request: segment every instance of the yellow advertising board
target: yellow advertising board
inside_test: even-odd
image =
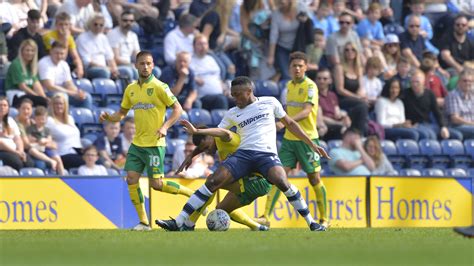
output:
[[[0,229],[109,229],[118,228],[115,224],[70,186],[60,178],[0,178]]]
[[[453,178],[381,177],[372,177],[370,183],[370,207],[371,205],[370,217],[371,227],[441,227],[464,226],[471,225],[472,221],[472,193],[469,191],[471,179],[465,179],[465,186],[457,179]]]
[[[337,227],[367,227],[366,212],[366,177],[332,177],[323,179],[327,189],[327,199],[328,203],[327,207],[332,226]],[[168,219],[169,216],[176,217],[179,213],[186,202],[188,198],[178,195],[172,195],[155,191],[151,191],[151,215],[152,219]],[[284,195],[281,195],[275,206],[274,212],[271,217],[271,228],[278,228],[307,227],[305,221],[289,203]],[[290,182],[298,187],[303,197],[308,204],[310,212],[317,218],[317,207],[315,195],[313,190],[306,178],[290,178]],[[263,212],[265,207],[266,197],[261,197],[248,206],[244,207],[245,212],[251,217],[259,217]],[[198,188],[203,184],[205,180],[201,179],[192,180],[180,179],[171,179],[174,181],[194,189]],[[205,216],[196,223],[196,228],[205,228]],[[233,222],[230,228],[243,228],[245,227]],[[218,198],[222,199],[226,192],[220,190]],[[210,210],[214,209],[217,203],[216,199],[210,206]]]

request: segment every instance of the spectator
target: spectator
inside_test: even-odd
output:
[[[246,60],[249,76],[254,80],[265,80],[270,78],[275,75],[274,67],[267,64],[266,59],[268,52],[268,40],[270,28],[270,21],[271,11],[265,8],[263,0],[244,0],[240,8],[240,24],[242,29],[241,39],[242,37],[241,48],[241,56]]]
[[[135,69],[133,65],[132,61],[136,56],[140,50],[137,34],[131,31],[134,22],[135,21],[133,13],[126,11],[122,13],[120,18],[119,25],[110,31],[109,31],[107,35],[109,44],[110,44],[114,55],[114,59],[121,77],[125,77],[131,80],[138,80],[138,73]]]
[[[123,156],[122,140],[119,136],[120,130],[120,123],[107,121],[104,126],[105,133],[97,138],[94,144],[99,152],[99,155],[103,165],[107,168],[112,168],[118,170],[122,168],[125,162],[125,156]]]
[[[362,19],[357,26],[357,32],[361,40],[367,55],[373,55],[373,52],[378,50],[382,47],[385,37],[382,24],[379,20],[380,20],[381,16],[381,5],[375,2],[370,4],[368,11],[367,18]]]
[[[189,8],[189,13],[194,16],[200,19],[206,12],[207,11],[215,5],[217,0],[193,0]]]
[[[16,33],[13,36],[8,42],[8,59],[11,61],[15,59],[18,55],[19,48],[22,42],[27,39],[33,39],[36,44],[38,48],[37,54],[39,59],[46,55],[46,50],[44,46],[43,40],[39,32],[41,29],[40,21],[41,17],[40,11],[33,9],[28,12],[27,26],[21,29]]]
[[[441,56],[442,60],[441,62],[444,67],[448,67],[453,69],[459,74],[463,69],[463,64],[468,61],[474,62],[474,41],[470,40],[467,36],[468,29],[468,20],[466,16],[461,14],[456,17],[454,21],[454,32],[447,32],[443,39],[441,46]]]
[[[102,165],[98,165],[96,164],[99,159],[98,151],[96,147],[92,145],[85,148],[83,153],[83,157],[82,157],[85,163],[85,164],[80,166],[78,169],[78,175],[85,176],[104,176],[108,175],[107,169]]]
[[[56,92],[61,92],[67,94],[71,105],[75,106],[84,107],[92,110],[92,98],[90,94],[77,88],[72,81],[70,69],[65,60],[67,51],[65,45],[58,42],[54,42],[49,53],[50,55],[45,57],[40,60],[38,65],[39,73],[39,78],[43,87],[47,89],[47,95],[49,96]]]
[[[330,88],[332,81],[331,76],[329,70],[323,68],[318,71],[316,75],[316,81],[319,91],[319,108],[322,112],[323,123],[327,126],[327,130],[326,139],[341,139],[342,135],[351,125],[351,120],[347,113],[347,112],[340,110],[339,105],[338,99],[336,95]],[[318,121],[318,128],[320,124]],[[318,120],[320,117],[318,114]]]
[[[2,31],[0,31],[0,77],[4,77],[8,69],[9,63],[7,55],[8,53],[7,43],[4,32]]]
[[[121,0],[110,0],[109,8],[113,16],[118,20],[119,17],[123,12],[128,10],[136,15],[136,18],[139,19],[143,17],[149,17],[156,18],[160,15],[159,10],[155,7],[151,5],[152,1],[142,0],[133,1]]]
[[[114,58],[114,53],[105,34],[103,32],[105,20],[103,15],[97,12],[88,22],[87,26],[87,31],[80,34],[77,39],[77,45],[79,54],[84,64],[87,78],[91,79],[98,78],[105,78],[118,77],[119,73]]]
[[[411,67],[410,62],[408,58],[402,56],[399,61],[397,65],[397,72],[394,78],[398,79],[400,82],[400,86],[403,92],[404,91],[408,89],[411,88]]]
[[[445,98],[448,93],[440,77],[435,73],[439,67],[438,61],[436,55],[430,52],[424,52],[422,61],[420,69],[424,72],[425,76],[425,87],[431,90],[435,95],[438,106],[441,110],[444,106]]]
[[[315,29],[320,29],[323,33],[324,38],[327,38],[334,32],[330,22],[329,16],[331,12],[331,8],[329,4],[325,2],[323,2],[319,4],[319,8],[316,10],[316,14],[312,14],[311,18]]]
[[[18,17],[19,21],[19,26],[23,28],[27,26],[28,14],[29,10],[38,10],[39,8],[36,1],[34,0],[9,0],[12,4],[12,6]],[[42,27],[45,21],[40,21]],[[41,14],[39,13],[40,17],[38,18],[41,19]]]
[[[364,148],[367,153],[371,158],[375,165],[375,168],[371,172],[372,175],[395,175],[398,173],[394,169],[390,161],[388,160],[381,147],[380,142],[377,136],[368,136],[364,144]]]
[[[450,92],[446,99],[446,106],[445,110],[451,126],[463,134],[464,139],[474,139],[474,70],[465,68],[460,74],[456,90]]]
[[[71,30],[74,35],[78,34],[83,33],[87,23],[94,14],[94,9],[92,4],[92,0],[64,0],[62,4],[57,11],[57,14],[64,12],[71,16]]]
[[[387,34],[385,39],[385,43],[382,48],[382,54],[376,53],[375,55],[379,57],[382,63],[383,70],[383,76],[385,80],[389,80],[397,74],[397,66],[401,58],[401,54],[399,40],[398,36],[394,34]]]
[[[416,67],[420,67],[420,62],[422,58],[423,53],[426,49],[425,41],[423,37],[420,33],[421,20],[419,16],[413,15],[408,21],[408,30],[404,32],[399,36],[402,55],[408,58],[411,64]]]
[[[180,16],[179,21],[178,27],[166,34],[164,41],[164,55],[166,63],[170,66],[175,64],[176,58],[178,53],[184,51],[191,53],[193,52],[193,47],[194,33],[195,29],[194,26],[196,19],[193,15],[189,14],[184,14]]]
[[[337,72],[341,72],[341,74],[336,74],[336,77],[342,76],[342,79],[336,79],[336,89],[339,99],[340,107],[348,112],[352,122],[351,126],[359,130],[360,134],[366,134],[367,130],[368,116],[368,101],[362,86],[362,69],[361,56],[354,43],[348,42],[344,47],[344,53],[341,59],[341,64],[337,68]]]
[[[128,152],[128,150],[132,142],[136,132],[134,118],[132,117],[126,117],[123,121],[122,132],[120,135],[120,137],[122,141],[122,147],[123,155],[126,156]]]
[[[59,175],[64,175],[64,167],[62,163],[61,157],[57,154],[57,147],[56,143],[52,139],[50,129],[46,126],[46,122],[48,117],[48,113],[46,108],[42,106],[38,106],[35,110],[34,115],[34,119],[35,123],[26,128],[26,132],[28,136],[29,142],[32,149],[30,149],[30,154],[37,159],[48,162],[51,166],[51,169]]]
[[[208,165],[205,161],[205,154],[201,154],[199,155],[194,157],[193,156],[191,165],[177,175],[177,176],[189,179],[194,179],[202,177],[206,177],[212,173],[212,172],[209,168],[208,170]],[[191,154],[194,150],[196,146],[191,142],[187,142],[185,145],[184,152],[185,157]]]
[[[74,71],[77,77],[78,78],[82,78],[84,74],[84,70],[82,61],[77,51],[75,42],[73,36],[71,32],[71,16],[67,13],[63,12],[57,14],[55,18],[55,29],[46,33],[43,37],[44,46],[47,51],[51,50],[52,44],[55,42],[61,42],[67,47],[68,53],[75,67]]]
[[[326,42],[325,37],[323,31],[319,29],[315,29],[313,35],[314,33],[314,42],[306,47],[306,53],[308,56],[308,72],[313,72],[317,71],[326,46]],[[310,75],[312,74],[307,74]]]
[[[362,52],[363,51],[361,43],[359,37],[356,32],[352,30],[354,21],[352,16],[348,13],[344,12],[339,15],[339,21],[340,27],[339,31],[335,32],[329,36],[326,46],[325,54],[328,58],[331,68],[341,63],[341,59],[344,55],[344,51],[346,44],[350,42],[354,44],[355,48],[360,55],[361,53],[361,62],[365,62]],[[342,79],[342,76],[338,77]]]
[[[332,173],[336,175],[364,175],[362,176],[370,175],[375,168],[375,164],[371,157],[365,152],[362,142],[360,133],[356,130],[347,130],[343,135],[341,147],[332,149],[329,154],[332,159],[328,162]]]
[[[382,90],[382,83],[378,76],[380,75],[382,68],[382,63],[378,57],[370,57],[367,61],[365,68],[366,73],[363,77],[362,82],[362,89],[365,90],[365,94],[368,100],[370,106],[374,105]]]
[[[420,136],[417,130],[413,128],[412,120],[405,120],[405,107],[403,103],[400,99],[400,95],[401,89],[399,80],[394,78],[386,81],[381,94],[381,97],[377,99],[375,106],[376,122],[384,127],[385,135],[386,139],[389,139],[395,141],[399,139],[411,139],[418,141]]]
[[[410,0],[410,6],[411,14],[405,17],[404,25],[407,30],[408,28],[409,21],[412,16],[418,16],[420,19],[420,29],[419,33],[424,39],[426,49],[435,54],[438,55],[439,51],[430,41],[433,37],[433,31],[432,24],[428,18],[428,17],[424,16],[423,13],[425,9],[425,0]]]
[[[208,38],[209,42],[209,46],[211,50],[221,50],[226,51],[231,50],[237,48],[240,42],[240,37],[238,33],[229,28],[229,22],[234,4],[236,0],[216,0],[216,4],[204,14],[200,22],[199,31]]]
[[[183,51],[177,54],[176,62],[174,66],[168,66],[164,68],[162,73],[161,80],[165,83],[170,87],[173,94],[177,97],[179,102],[182,106],[184,110],[188,111],[192,108],[201,108],[201,102],[197,98],[198,94],[195,85],[195,80],[194,73],[189,66],[191,62],[191,54],[187,52]]]
[[[5,85],[5,91],[19,89],[27,94],[19,98],[15,97],[12,105],[17,108],[22,99],[27,98],[33,101],[35,106],[40,105],[47,107],[48,105],[48,100],[41,84],[38,79],[38,70],[37,47],[35,41],[31,39],[26,39],[20,44],[18,57],[14,59],[9,68],[7,73]]]
[[[271,20],[270,43],[269,55],[267,61],[269,65],[273,65],[280,74],[280,80],[288,80],[291,78],[289,74],[289,56],[293,48],[296,37],[297,30],[299,26],[299,22],[297,15],[300,10],[298,10],[297,1],[293,1],[277,0],[277,9],[272,13]]]
[[[403,100],[405,107],[405,113],[406,119],[411,121],[420,134],[420,139],[437,139],[437,133],[439,132],[440,137],[443,139],[453,138],[462,140],[462,134],[456,130],[447,128],[447,124],[437,104],[435,94],[430,90],[425,89],[425,75],[421,70],[417,69],[411,77],[411,89],[404,92],[403,96]],[[433,113],[437,123],[431,123],[430,118],[430,113]]]
[[[9,25],[8,29],[4,32],[7,38],[11,38],[15,32],[21,28],[22,27],[20,21],[20,20],[15,9],[11,3],[10,2],[12,1],[1,1],[0,4],[0,23],[9,24]]]
[[[24,151],[24,146],[23,142],[21,138],[20,132],[17,124],[13,118],[9,116],[9,106],[7,98],[3,96],[0,96],[0,159],[4,165],[9,166],[13,168],[17,171],[24,167],[33,167],[33,162],[28,159],[27,155]]]
[[[66,96],[62,93],[55,93],[52,98],[51,116],[48,119],[46,126],[50,129],[53,140],[57,143],[58,151],[64,166],[67,169],[76,168],[85,163],[78,152],[82,149],[80,137],[80,131],[76,126],[73,117],[69,113],[69,105]]]
[[[190,67],[193,71],[195,75],[195,81],[197,86],[198,98],[202,104],[202,108],[209,110],[216,109],[228,109],[229,105],[229,101],[226,95],[224,95],[224,86],[221,80],[221,70],[216,60],[212,56],[208,54],[209,50],[207,37],[203,35],[196,35],[194,41],[194,53],[192,57]]]

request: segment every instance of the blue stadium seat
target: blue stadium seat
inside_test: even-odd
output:
[[[289,80],[280,80],[278,86],[279,84],[279,88],[280,92],[283,92],[284,89],[285,91],[286,87],[286,86]]]
[[[474,139],[468,139],[464,141],[464,146],[466,154],[471,156],[471,157],[474,161]]]
[[[171,140],[167,141],[166,152],[167,155],[173,155],[178,147],[180,146],[184,146],[186,142],[185,140],[181,139],[169,139]]]
[[[425,176],[444,176],[444,174],[443,170],[435,168],[427,168],[422,170],[422,175]]]
[[[80,126],[85,123],[96,123],[96,121],[94,115],[91,110],[90,110],[86,108],[76,107],[75,109],[73,106],[70,110],[70,114],[74,119],[76,124],[77,124]]]
[[[120,175],[118,171],[114,169],[108,168],[107,171],[108,175],[117,176],[119,176]]]
[[[183,110],[181,115],[179,119],[180,120],[189,120],[189,118],[188,113],[184,110]],[[172,109],[170,108],[169,107],[166,111],[165,118],[168,119],[172,112]]]
[[[78,168],[70,168],[69,170],[69,174],[72,175],[78,175]]]
[[[464,169],[460,168],[447,168],[449,169],[445,169],[445,174],[446,176],[459,177],[465,177],[467,176],[467,172]]]
[[[187,139],[188,137],[188,135],[184,130],[183,126],[178,122],[168,129],[168,136],[171,138],[176,138]],[[188,120],[189,122],[189,117],[186,111],[184,110],[183,110],[180,117],[178,121],[181,120]],[[172,112],[172,109],[168,108],[166,111],[166,116],[165,114],[166,119],[168,119]]]
[[[33,167],[27,167],[25,168],[21,168],[19,172],[19,175],[22,176],[43,176],[45,175],[42,169],[37,168]]]
[[[428,162],[427,158],[421,155],[419,149],[418,144],[416,141],[409,139],[400,139],[396,141],[396,145],[398,152],[399,155],[405,156],[406,161],[405,166],[409,167],[410,168],[422,169],[426,166]]]
[[[18,115],[19,111],[15,108],[14,107],[10,107],[9,110],[9,117],[10,115],[13,119],[14,118]]]
[[[397,149],[394,142],[390,140],[382,140],[380,144],[381,144],[381,147],[385,155],[396,155],[398,154]]]
[[[420,170],[416,169],[409,168],[405,169],[401,169],[399,172],[401,176],[421,176],[421,174]]]
[[[451,139],[447,139],[449,140],[442,140],[441,143],[442,150],[444,155],[449,155],[451,159],[451,166],[454,168],[462,167],[460,168],[466,168],[470,167],[472,161],[470,156],[465,154],[464,147],[463,143],[459,140]]]
[[[272,96],[278,98],[280,94],[280,91],[278,87],[278,84],[270,80],[266,80],[264,81],[257,81],[255,84],[256,90],[255,95],[258,96]]]
[[[468,176],[473,177],[474,177],[474,168],[469,168],[468,171]]]
[[[203,109],[191,108],[193,109],[189,110],[188,114],[190,122],[194,124],[195,125],[206,125],[211,126],[212,124],[212,119],[210,114],[207,110]]]
[[[85,133],[87,134],[83,134],[82,137],[82,138],[87,139],[93,143],[94,142],[96,141],[100,134],[96,133]]]
[[[102,78],[97,78],[92,80],[92,83],[94,88],[94,92],[92,95],[95,103],[99,104],[100,107],[103,103],[111,104],[111,102],[107,103],[106,101],[109,97],[110,100],[113,96],[114,99],[119,98],[121,99],[122,95],[120,94],[119,93],[116,85],[114,81],[110,79]],[[113,102],[114,104],[119,103],[120,103],[120,100],[118,100]]]
[[[94,88],[92,84],[89,79],[83,78],[81,79],[75,79],[73,80],[75,85],[80,89],[84,91],[88,92],[91,94],[95,93],[94,92]]]
[[[93,141],[92,141],[89,139],[85,138],[81,138],[81,140],[80,138],[81,144],[84,149],[92,145],[93,145]]]
[[[423,139],[419,141],[420,154],[426,157],[429,161],[428,166],[432,168],[439,168],[444,169],[448,167],[450,162],[449,156],[445,155],[443,155],[440,143],[436,140],[427,139]]]
[[[221,121],[227,111],[226,109],[213,109],[211,112],[212,122],[213,126],[217,126]]]
[[[327,142],[329,150],[331,150],[335,148],[339,148],[342,144],[342,140],[330,140]]]

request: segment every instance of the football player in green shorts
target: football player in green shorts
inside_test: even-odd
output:
[[[245,177],[223,188],[229,191],[222,201],[217,204],[216,209],[222,209],[229,213],[232,220],[247,226],[252,230],[267,231],[269,227],[259,224],[249,217],[244,211],[238,208],[251,204],[257,198],[261,196],[267,195],[272,186],[267,180],[258,173],[253,173],[251,176]],[[204,152],[208,154],[213,155],[217,152],[220,161],[225,160],[228,155],[236,151],[240,143],[240,136],[237,134],[226,129],[218,128],[206,128],[204,127],[196,128],[187,120],[179,121],[188,133],[193,135],[193,142],[196,146],[192,154],[188,155],[176,172],[180,172],[191,165],[193,157]],[[190,220],[195,223],[200,216],[200,212],[195,211],[190,217]],[[213,198],[212,196],[201,209],[206,207],[212,202]]]
[[[296,121],[308,136],[312,139],[314,143],[319,144],[318,135],[316,126],[318,110],[318,89],[316,84],[305,75],[307,68],[307,55],[301,52],[295,52],[290,55],[290,72],[292,79],[287,84],[288,91],[287,96],[286,110],[288,115]],[[316,153],[306,144],[290,132],[286,129],[279,152],[279,156],[284,167],[287,173],[296,167],[298,161],[302,168],[307,174],[308,179],[316,195],[317,205],[319,212],[320,224],[327,228],[329,225],[326,206],[327,206],[326,189],[321,179],[320,174],[321,167],[320,162],[320,156]],[[274,186],[268,195],[264,216],[256,219],[257,222],[264,224],[269,225],[269,216],[273,212],[273,208],[279,197],[279,190]],[[282,123],[278,122],[277,129],[281,129],[284,127]]]
[[[165,138],[167,131],[179,118],[182,112],[182,107],[167,85],[154,77],[152,73],[154,66],[152,54],[146,51],[140,51],[136,57],[136,67],[139,73],[139,80],[128,85],[124,92],[120,109],[116,112],[112,114],[105,112],[101,114],[99,118],[100,122],[109,121],[118,122],[125,118],[130,109],[134,110],[134,116],[136,127],[136,132],[131,145],[128,151],[125,166],[127,173],[127,181],[130,198],[137,212],[140,222],[133,230],[142,231],[147,231],[151,229],[145,208],[143,195],[139,186],[139,179],[145,168],[149,179],[150,179],[150,185],[153,189],[173,194],[180,194],[189,197],[195,192],[179,184],[171,181],[163,181],[164,171],[164,160],[166,143]],[[167,106],[173,109],[169,118],[165,122],[165,115]]]

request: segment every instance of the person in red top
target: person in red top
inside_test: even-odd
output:
[[[440,77],[437,72],[438,69],[440,69],[437,58],[435,54],[431,52],[424,52],[423,57],[420,68],[425,74],[425,87],[431,90],[435,94],[438,107],[442,108],[444,107],[444,103],[445,97],[449,94],[445,87]]]
[[[351,125],[351,120],[345,111],[340,110],[339,105],[338,97],[330,88],[332,82],[331,75],[329,69],[321,68],[317,73],[316,78],[316,82],[318,86],[319,92],[319,105],[323,115],[323,122],[328,126],[328,131],[325,136],[325,140],[332,139],[341,139],[342,135]]]

